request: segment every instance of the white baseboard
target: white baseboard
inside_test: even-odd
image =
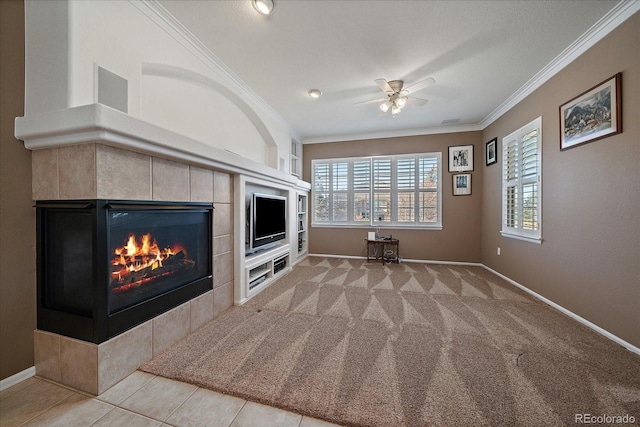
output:
[[[407,259],[400,257],[401,263],[408,262],[415,263],[438,264],[458,265],[477,266],[483,267],[482,263],[467,262],[447,261],[429,260]],[[317,254],[311,253],[307,256],[318,257],[334,258],[357,259],[366,260],[366,256],[352,256],[344,255],[322,254]],[[374,262],[373,259],[370,261]],[[379,259],[377,261],[379,264]]]
[[[578,315],[560,305],[537,293],[504,275],[483,264],[480,264],[487,270],[500,277],[539,300],[588,327],[598,333],[626,348],[633,353],[640,355],[640,348],[637,347],[600,327]]]
[[[0,392],[31,377],[35,376],[35,367],[31,367],[26,369],[0,381]]]

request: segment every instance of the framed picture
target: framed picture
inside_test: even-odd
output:
[[[465,145],[463,146],[449,146],[448,158],[449,166],[448,168],[449,172],[457,172],[474,171],[474,145]]]
[[[486,161],[486,166],[488,166],[497,163],[497,138],[495,138],[490,141],[486,143],[485,157]]]
[[[569,101],[559,107],[560,125],[560,150],[564,150],[599,139],[622,132],[621,89],[621,72],[606,80]]]
[[[462,174],[453,174],[453,196],[467,195],[471,195],[471,179],[472,175],[469,173]]]

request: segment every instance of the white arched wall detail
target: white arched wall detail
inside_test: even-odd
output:
[[[141,105],[141,118],[146,119],[165,127],[174,127],[170,129],[216,146],[278,169],[278,145],[263,121],[249,104],[223,84],[199,73],[176,66],[154,63],[142,63]],[[220,124],[227,126],[233,123],[238,132],[231,134],[206,128],[210,123],[194,123],[192,128],[185,129],[184,124],[195,118],[190,116],[191,100],[198,96],[189,97],[189,89],[192,95],[206,95],[211,98],[201,107],[216,108],[219,115],[230,114],[230,110],[236,110],[235,117],[224,118]],[[161,90],[169,100],[163,98],[164,109],[182,109],[175,114],[183,117],[162,117],[161,109],[152,105],[159,96],[157,86],[150,86],[151,76],[167,79],[176,83],[186,83],[180,90],[169,93],[172,85],[165,81]],[[145,111],[144,102],[148,103],[147,111],[155,107],[156,113]],[[211,139],[224,139],[222,143],[214,144]],[[209,114],[209,121],[213,120],[216,114]],[[199,133],[192,129],[196,127],[202,127]],[[155,117],[143,117],[151,114]],[[248,125],[253,128],[247,130]],[[217,97],[217,101],[212,97]]]

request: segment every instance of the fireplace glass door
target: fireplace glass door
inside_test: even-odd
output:
[[[209,274],[209,246],[210,232],[208,211],[113,209],[109,211],[109,284],[108,289],[109,315],[180,287]]]

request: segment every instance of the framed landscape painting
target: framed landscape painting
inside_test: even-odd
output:
[[[621,91],[621,72],[581,94],[564,104],[560,106],[560,149],[564,150],[622,132]]]

